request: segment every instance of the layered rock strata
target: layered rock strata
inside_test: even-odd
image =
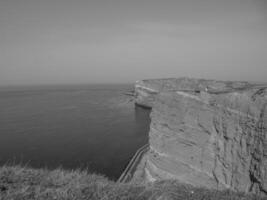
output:
[[[151,115],[151,123],[149,135],[150,150],[146,157],[145,173],[147,180],[151,181],[165,179],[177,179],[184,183],[216,189],[224,189],[228,188],[237,191],[241,191],[257,193],[267,193],[267,88],[263,85],[257,85],[244,82],[228,82],[192,79],[180,78],[182,79],[172,79],[156,80],[137,82],[136,89],[136,103],[144,106],[153,107]]]
[[[230,82],[210,80],[200,79],[195,79],[183,77],[183,78],[156,79],[144,80],[140,81],[136,81],[135,86],[135,100],[136,104],[145,107],[152,108],[156,97],[158,93],[165,92],[186,91],[184,92],[191,91],[199,92],[202,91],[209,90],[209,92],[223,92],[230,91],[241,90],[253,87],[256,85],[246,82]]]

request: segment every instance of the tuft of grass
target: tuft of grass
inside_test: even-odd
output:
[[[123,184],[108,180],[106,177],[95,174],[89,174],[85,171],[78,170],[70,171],[59,169],[50,171],[46,169],[35,169],[19,166],[2,166],[0,169],[0,200],[136,200],[188,200],[263,200],[263,197],[252,195],[247,195],[243,193],[237,193],[229,191],[217,191],[193,187],[189,185],[182,184],[173,180],[160,181],[153,184],[133,182]]]

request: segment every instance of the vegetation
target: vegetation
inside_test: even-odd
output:
[[[51,171],[43,169],[34,169],[18,166],[12,167],[4,166],[0,168],[0,199],[3,200],[71,200],[93,200],[97,199],[104,200],[129,200],[133,199],[144,200],[148,199],[151,200],[161,200],[165,199],[184,200],[252,200],[265,199],[251,195],[246,195],[242,193],[234,193],[230,191],[217,191],[200,188],[196,188],[188,185],[181,184],[176,181],[162,181],[151,184],[130,183],[124,184],[113,182],[102,176],[94,174],[88,174],[84,171],[68,171],[60,169]]]

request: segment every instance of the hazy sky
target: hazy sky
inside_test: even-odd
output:
[[[43,84],[66,83],[132,82],[138,79],[165,77],[177,77],[184,76],[233,80],[267,81],[267,0],[105,0],[0,0],[0,85],[17,84]]]

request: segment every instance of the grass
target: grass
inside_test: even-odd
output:
[[[32,169],[27,167],[15,166],[4,166],[0,168],[0,200],[82,200],[130,200],[134,199],[141,200],[192,200],[253,200],[264,199],[257,196],[249,195],[242,193],[236,193],[229,191],[217,191],[200,188],[196,188],[189,185],[180,184],[176,181],[160,181],[153,184],[147,184],[134,182],[123,184],[108,180],[108,179],[100,175],[90,174],[84,171],[67,171],[62,169],[58,169],[50,171],[43,169]]]

